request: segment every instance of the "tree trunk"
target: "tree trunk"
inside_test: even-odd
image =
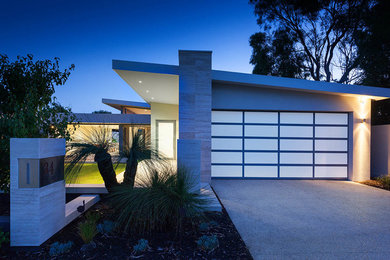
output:
[[[126,165],[126,170],[125,168],[123,183],[130,186],[134,187],[135,180],[138,164],[137,160],[130,158],[129,158]]]
[[[98,168],[101,175],[104,181],[105,186],[108,192],[111,192],[112,188],[118,185],[118,183],[116,177],[116,173],[115,173],[111,158],[111,155],[105,152],[103,153],[97,153],[95,156],[95,162],[97,162]]]

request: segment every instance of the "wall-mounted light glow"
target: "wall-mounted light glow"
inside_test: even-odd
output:
[[[142,84],[142,83],[141,79],[140,81],[137,82],[141,84]]]
[[[366,118],[362,118],[364,119],[361,119],[361,123],[365,123],[367,121]]]
[[[360,99],[360,103],[363,105],[365,105],[366,101],[367,101],[367,97],[361,97]]]
[[[154,100],[154,97],[151,97],[152,100]]]
[[[151,91],[147,90],[146,89],[146,93],[149,93]]]

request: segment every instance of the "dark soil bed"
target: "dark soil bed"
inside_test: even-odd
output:
[[[73,241],[74,245],[69,253],[58,257],[58,259],[252,259],[252,258],[246,246],[229,217],[225,210],[221,213],[207,213],[207,221],[215,221],[217,224],[206,231],[199,231],[199,224],[206,220],[195,220],[194,224],[188,223],[185,224],[182,232],[178,235],[172,231],[157,233],[150,235],[126,234],[118,232],[108,235],[104,235],[98,234],[94,240],[96,247],[85,250],[80,250],[83,245],[82,241],[78,234],[78,223],[85,220],[85,216],[81,216],[55,235],[41,246],[36,248],[10,248],[7,244],[2,250],[2,255],[7,255],[6,258],[17,259],[50,259],[49,252],[50,245],[55,242],[64,242]],[[219,246],[211,252],[205,252],[198,248],[196,241],[203,235],[216,235],[219,241]],[[141,238],[147,239],[149,243],[149,249],[145,252],[141,254],[134,254],[133,247]],[[111,211],[104,202],[100,202],[88,211],[97,211],[103,216],[110,216]]]

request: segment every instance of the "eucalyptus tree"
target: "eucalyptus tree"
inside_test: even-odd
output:
[[[249,0],[253,5],[260,31],[251,36],[250,43],[253,49],[253,54],[250,62],[255,66],[253,72],[255,73],[300,78],[307,78],[318,81],[345,83],[359,83],[363,76],[362,69],[360,68],[361,60],[354,37],[364,24],[363,18],[364,14],[363,10],[369,10],[377,1],[370,0]]]

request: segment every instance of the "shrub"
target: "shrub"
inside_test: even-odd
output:
[[[217,227],[218,225],[219,224],[215,221],[212,221],[208,222],[203,222],[199,224],[199,230],[202,232],[204,232],[209,230],[214,227]]]
[[[98,232],[97,229],[97,221],[99,220],[100,216],[96,213],[88,212],[86,215],[86,220],[83,222],[79,223],[79,234],[85,244],[87,244],[91,242]]]
[[[381,185],[384,189],[390,190],[390,177],[389,175],[385,175],[377,178],[376,179]]]
[[[1,248],[3,243],[9,243],[9,232],[3,232],[0,227],[0,248]]]
[[[205,232],[203,231],[207,231],[211,228],[210,227],[209,223],[205,222],[201,222],[203,223],[200,223],[199,228],[200,231]]]
[[[210,221],[208,224],[211,226],[209,227],[218,227],[219,226],[218,222],[214,221]]]
[[[133,229],[141,233],[164,230],[168,228],[174,228],[177,232],[181,229],[184,219],[191,219],[197,216],[202,216],[205,208],[208,203],[208,199],[202,194],[194,190],[196,186],[188,170],[182,168],[174,169],[168,166],[161,166],[160,169],[156,168],[148,168],[145,178],[140,181],[139,186],[141,187],[134,188],[124,185],[115,188],[109,196],[112,205],[116,210],[118,215],[117,219],[120,226],[125,230]]]
[[[137,244],[133,247],[134,253],[138,254],[139,253],[146,251],[149,247],[148,242],[148,240],[144,239],[140,239]]]
[[[219,243],[218,238],[214,235],[211,236],[203,235],[197,242],[198,247],[202,250],[207,252],[211,252],[216,249],[219,245]]]
[[[73,245],[73,242],[71,241],[66,242],[68,243],[62,243],[56,242],[52,244],[51,244],[49,252],[50,256],[58,256],[63,254],[69,252]]]
[[[108,234],[112,232],[114,230],[115,226],[115,222],[109,221],[110,220],[106,220],[102,223],[97,225],[97,231],[102,234]]]

